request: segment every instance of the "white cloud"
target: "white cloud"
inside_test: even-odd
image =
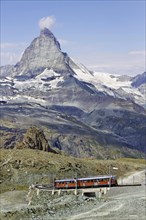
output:
[[[132,51],[131,51],[127,54],[132,55],[140,55],[145,56],[146,55],[146,51],[142,50],[134,50]]]
[[[69,44],[70,42],[67,40],[62,39],[58,39],[58,40],[60,44],[65,46]]]
[[[13,43],[1,43],[0,46],[1,49],[4,49],[16,47],[17,44]]]
[[[78,45],[77,42],[64,39],[58,39],[58,40],[61,45],[61,46],[65,46],[66,50],[70,50],[70,48],[76,46],[74,45]]]
[[[11,64],[15,64],[20,60],[21,56],[22,55],[17,53],[11,52],[2,52],[1,55],[1,64],[4,65]]]
[[[0,46],[0,48],[4,50],[8,49],[12,49],[15,48],[13,49],[20,47],[26,47],[27,45],[27,44],[23,42],[19,43],[5,42],[6,43],[1,43]]]
[[[18,43],[8,42],[4,42],[3,44],[2,42],[0,46],[1,50],[1,63],[0,65],[4,65],[11,64],[16,64],[20,59],[24,50],[25,50],[28,45],[27,43],[22,42]]]
[[[137,54],[137,56],[132,55],[128,53],[129,54],[108,54],[104,53],[106,54],[98,54],[95,56],[90,55],[90,57],[84,57],[80,58],[80,62],[81,62],[89,69],[101,72],[105,72],[123,75],[129,75],[133,76],[144,72],[145,70],[145,61],[144,56],[141,56],[141,53]]]
[[[39,26],[41,30],[45,28],[51,29],[55,24],[56,22],[56,20],[54,16],[47,16],[49,17],[44,17],[39,20]]]

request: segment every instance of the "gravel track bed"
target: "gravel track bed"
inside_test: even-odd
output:
[[[146,196],[145,175],[145,171],[135,173],[135,179],[143,181],[141,186],[121,187],[114,187],[109,190],[101,199],[94,197],[85,197],[80,194],[76,196],[76,195],[65,193],[60,196],[56,195],[52,195],[48,193],[41,191],[39,196],[37,197],[35,191],[35,195],[32,200],[32,203],[29,207],[24,200],[24,196],[22,202],[22,193],[19,198],[19,193],[11,192],[11,194],[7,193],[1,197],[3,204],[0,217],[5,220],[40,220],[99,220],[97,219],[104,220],[145,220],[146,216]],[[8,197],[10,195],[12,196],[13,193],[15,193],[14,199],[11,202]],[[130,175],[127,180],[129,184],[134,174],[132,174],[130,179]],[[16,200],[20,202],[16,210]]]

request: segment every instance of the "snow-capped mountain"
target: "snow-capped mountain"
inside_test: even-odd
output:
[[[1,67],[1,75],[2,95],[1,100],[13,99],[18,98],[21,91],[21,98],[26,97],[26,90],[32,90],[36,90],[40,92],[39,93],[43,94],[48,91],[59,88],[63,82],[67,77],[72,76],[81,82],[88,83],[88,88],[90,83],[96,90],[106,95],[112,96],[116,98],[126,99],[131,100],[141,105],[145,106],[145,96],[144,92],[146,75],[144,73],[133,78],[132,77],[116,75],[100,72],[92,72],[87,69],[84,65],[78,64],[70,58],[67,54],[62,52],[61,48],[59,43],[50,30],[45,28],[40,32],[40,36],[34,39],[30,45],[25,51],[20,61],[14,66],[10,65]],[[35,94],[33,91],[33,97],[31,93],[28,95],[34,99]],[[12,94],[12,97],[9,95]]]
[[[146,78],[145,73],[144,73],[133,78],[128,76],[114,75],[108,73],[100,72],[95,72],[87,70],[87,68],[80,64],[79,64],[72,68],[76,74],[76,76],[75,77],[81,81],[83,81],[89,83],[90,83],[95,86],[97,90],[114,97],[125,99],[130,99],[139,104],[144,106],[146,101],[145,99],[145,95],[139,88],[139,86],[135,86],[136,83],[134,82],[141,82],[141,86],[145,84]]]
[[[137,88],[143,85],[144,84],[146,84],[146,72],[142,73],[144,74],[140,74],[134,77],[133,77],[131,81],[132,81],[132,86]]]
[[[114,148],[116,152],[120,150],[125,155],[127,149],[139,150],[139,152],[143,152],[145,147],[145,139],[144,132],[146,128],[145,122],[146,116],[145,109],[142,107],[145,103],[144,95],[141,89],[133,84],[137,80],[127,76],[115,76],[107,73],[93,72],[89,71],[84,65],[78,64],[65,53],[62,52],[59,43],[50,30],[46,29],[41,31],[40,36],[34,39],[30,45],[25,51],[20,61],[14,66],[1,67],[0,89],[1,99],[1,113],[2,120],[6,119],[15,120],[16,127],[21,125],[22,130],[31,125],[47,126],[47,128],[54,129],[58,136],[50,137],[55,147],[58,147],[76,156],[85,156],[83,153],[86,147],[86,152],[92,156],[96,154],[99,158],[99,150],[97,146],[102,146],[107,151],[106,146]],[[89,150],[85,143],[90,144]],[[79,137],[82,137],[82,142],[80,142]],[[75,149],[78,144],[80,149]],[[74,139],[72,141],[72,135],[74,135]],[[126,155],[133,154],[131,152]],[[144,85],[141,82],[140,86]],[[88,139],[93,141],[86,141]],[[93,148],[93,142],[95,143]]]

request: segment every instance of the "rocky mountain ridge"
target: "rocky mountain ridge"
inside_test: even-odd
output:
[[[3,136],[3,141],[1,147],[6,146],[8,136],[14,135],[14,130],[18,128],[22,131],[33,125],[41,126],[45,129],[51,129],[53,134],[48,133],[48,140],[53,147],[56,147],[72,155],[81,157],[84,156],[106,157],[114,151],[119,155],[136,155],[138,150],[138,155],[142,155],[145,150],[146,112],[144,108],[145,100],[143,90],[138,87],[134,87],[132,83],[135,79],[128,77],[115,76],[105,73],[95,73],[90,71],[82,65],[74,62],[67,54],[62,52],[59,43],[52,33],[47,28],[41,31],[40,36],[34,39],[30,45],[25,51],[20,61],[15,66],[7,67],[1,67],[1,84],[0,88],[1,100],[1,117],[2,123],[1,132]],[[145,81],[141,82],[140,86],[145,86]],[[10,135],[10,125],[12,134]]]

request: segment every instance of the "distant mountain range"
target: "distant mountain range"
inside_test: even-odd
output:
[[[0,85],[1,103],[1,134],[2,136],[1,147],[9,148],[13,148],[17,141],[21,140],[23,135],[27,128],[34,125],[42,127],[44,130],[49,144],[74,156],[81,157],[110,158],[123,157],[121,156],[132,157],[144,157],[146,138],[146,113],[145,106],[146,72],[134,77],[113,75],[107,73],[95,72],[88,70],[83,64],[78,64],[65,53],[62,52],[59,43],[51,31],[47,29],[43,29],[38,37],[34,39],[30,45],[25,51],[20,61],[14,66],[10,65],[1,67]]]

